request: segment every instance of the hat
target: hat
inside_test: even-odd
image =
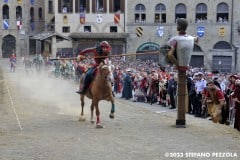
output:
[[[238,79],[238,76],[233,74],[232,76],[231,74],[229,78],[234,77],[232,78]]]
[[[196,73],[199,75],[203,75],[203,73],[201,72]]]
[[[131,69],[129,68],[128,67],[127,72],[131,72]]]
[[[215,84],[213,80],[209,79],[207,82],[207,86],[209,84]]]

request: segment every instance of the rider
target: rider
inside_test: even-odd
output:
[[[111,47],[107,41],[102,41],[96,46],[92,48],[88,48],[83,50],[80,52],[78,57],[77,58],[78,61],[84,59],[86,54],[92,54],[93,52],[94,56],[95,64],[90,68],[87,70],[84,81],[82,89],[81,90],[79,86],[79,91],[76,92],[80,94],[85,94],[86,91],[93,78],[94,71],[96,70],[97,66],[99,66],[100,63],[104,63],[104,60],[107,58],[111,51]],[[102,56],[104,57],[101,57]]]

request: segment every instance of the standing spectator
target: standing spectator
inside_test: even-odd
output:
[[[196,104],[196,111],[195,116],[197,117],[201,117],[202,109],[202,92],[204,89],[205,87],[206,89],[206,81],[203,76],[203,73],[202,72],[198,72],[198,80],[195,84],[196,90],[196,95],[197,99]]]
[[[131,76],[132,74],[130,69],[128,69],[124,80],[124,84],[121,98],[124,98],[128,100],[131,98],[133,98],[132,91],[132,78]]]
[[[15,72],[16,65],[17,59],[15,54],[13,53],[11,56],[9,62],[10,60],[10,70],[11,72]]]
[[[172,75],[171,73],[170,78],[168,84],[168,86],[167,91],[170,97],[170,101],[171,107],[168,109],[175,109],[176,107],[175,99],[177,87],[177,82],[173,73]]]
[[[236,80],[236,87],[235,91],[233,95],[233,100],[235,103],[235,110],[236,108],[235,117],[234,128],[238,130],[239,132],[240,130],[240,80],[238,80],[240,79]]]

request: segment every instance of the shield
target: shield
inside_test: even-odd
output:
[[[102,14],[97,14],[97,23],[102,23],[103,19]]]
[[[4,20],[3,22],[3,26],[6,31],[9,27],[9,21],[8,20]]]
[[[203,26],[199,26],[197,29],[197,33],[198,37],[203,37],[205,32],[205,30]]]
[[[225,28],[224,27],[220,27],[218,32],[220,37],[224,37],[225,35]]]
[[[85,15],[86,14],[82,13],[80,15],[80,23],[83,24],[85,23]]]
[[[116,13],[114,16],[114,21],[117,25],[120,21],[120,14]]]
[[[159,27],[161,26],[157,27],[157,36],[162,37],[164,33],[164,27]]]
[[[30,2],[33,6],[35,1],[34,0],[30,0]]]

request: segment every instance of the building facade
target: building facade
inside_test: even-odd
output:
[[[176,34],[176,22],[178,18],[186,18],[189,23],[187,34],[199,36],[199,46],[195,46],[190,65],[194,67],[198,67],[205,68],[209,70],[218,70],[224,72],[235,72],[240,71],[239,57],[240,37],[240,0],[195,0],[190,2],[189,0],[150,0],[138,0],[47,0],[43,1],[25,0],[18,0],[14,1],[6,0],[0,2],[2,12],[0,16],[0,22],[3,24],[0,31],[0,43],[2,47],[0,54],[3,57],[7,57],[13,52],[20,54],[27,53],[29,54],[46,52],[50,54],[54,57],[58,53],[71,52],[72,55],[76,54],[82,49],[93,46],[97,43],[103,40],[109,41],[113,48],[113,54],[132,53],[137,56],[129,56],[130,59],[137,59],[159,61],[159,56],[155,55],[144,55],[139,53],[159,50],[166,44],[170,37]]]
[[[155,50],[159,50],[167,42],[170,37],[176,34],[176,20],[179,18],[186,18],[189,23],[187,34],[199,36],[199,46],[195,46],[191,60],[190,65],[194,67],[201,67],[210,70],[216,70],[224,72],[231,72],[240,71],[240,67],[238,63],[239,59],[240,29],[240,17],[239,11],[240,1],[234,0],[216,0],[212,1],[206,0],[196,0],[192,1],[184,0],[151,0],[150,4],[148,0],[143,0],[139,1],[129,0],[127,3],[127,21],[126,25],[127,31],[130,35],[127,44],[127,52],[143,52]],[[136,56],[140,59],[149,59],[145,56]],[[156,59],[159,57],[151,56],[151,58]]]
[[[9,57],[13,53],[17,54],[15,55],[20,55],[32,53],[32,54],[36,53],[36,42],[31,40],[31,37],[37,33],[44,31],[44,5],[42,1],[26,0],[4,0],[0,2],[0,6],[1,10],[0,15],[0,23],[2,24],[0,28],[0,43],[1,47],[0,54],[1,57],[5,58]]]

